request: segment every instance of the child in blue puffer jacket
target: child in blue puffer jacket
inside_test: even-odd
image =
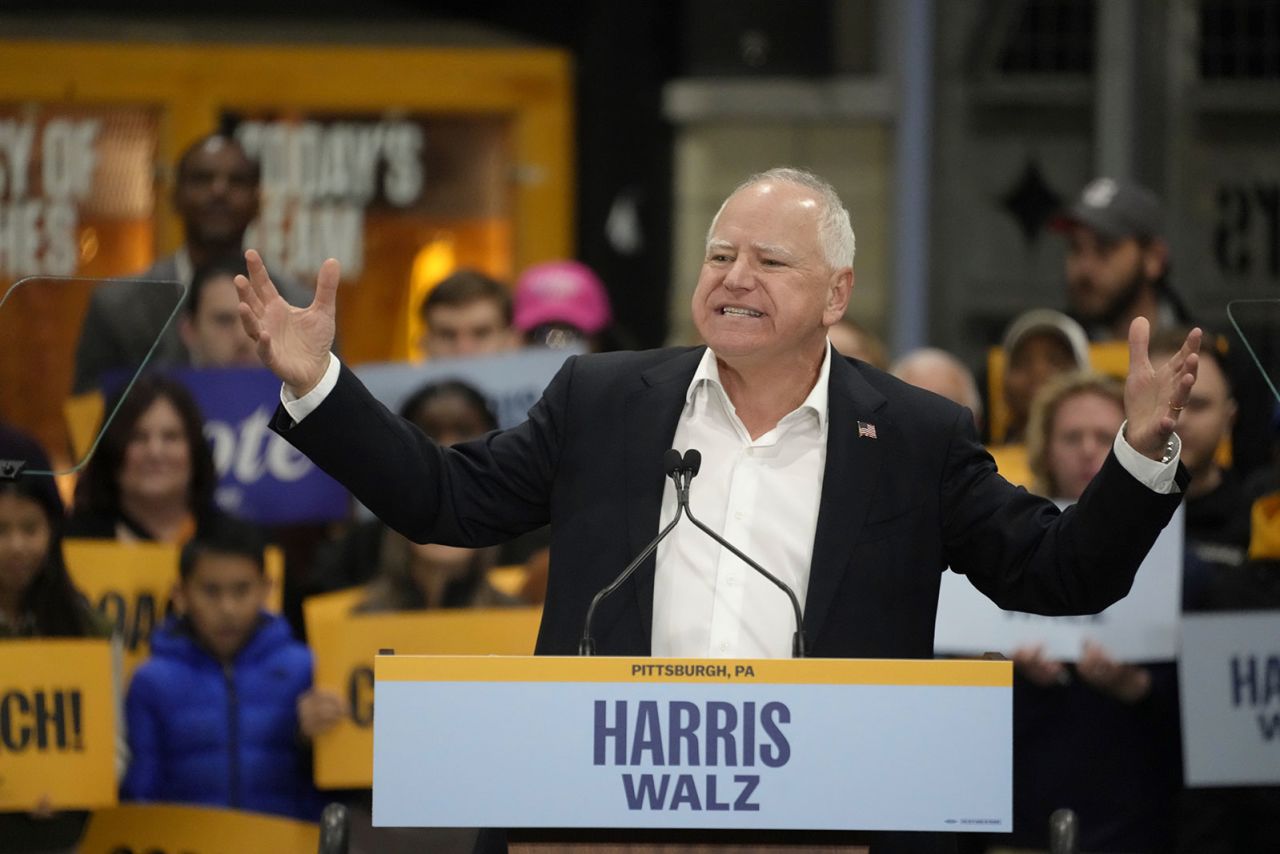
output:
[[[254,528],[228,519],[203,532],[184,547],[180,560],[179,609],[185,616],[171,619],[151,637],[151,658],[134,674],[125,705],[132,759],[122,786],[122,799],[222,806],[317,821],[324,803],[309,779],[306,739],[315,734],[315,715],[306,715],[310,726],[300,727],[299,710],[314,705],[311,651],[293,639],[286,620],[263,611],[268,586],[263,565],[263,543]]]

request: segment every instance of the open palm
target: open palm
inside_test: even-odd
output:
[[[289,305],[279,294],[269,277],[259,254],[252,249],[245,254],[249,276],[236,276],[236,286],[241,301],[240,314],[245,330],[256,343],[259,356],[263,363],[276,374],[295,395],[301,396],[317,384],[326,370],[335,334],[335,309],[340,267],[335,258],[325,261],[318,274],[314,297],[310,306],[302,309]]]
[[[1125,386],[1126,439],[1136,451],[1154,459],[1160,459],[1177,424],[1179,414],[1186,404],[1197,375],[1201,330],[1197,328],[1190,332],[1179,351],[1161,365],[1153,366],[1149,357],[1150,324],[1144,317],[1137,317],[1131,324],[1129,334],[1130,364]]]

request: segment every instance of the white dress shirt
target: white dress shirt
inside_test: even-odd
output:
[[[690,507],[697,518],[794,589],[803,608],[808,585],[826,458],[828,395],[831,352],[828,346],[816,384],[799,407],[781,419],[774,428],[753,441],[721,384],[715,356],[708,348],[693,377],[672,444],[677,450],[699,449],[703,464],[690,489]],[[784,592],[686,520],[658,546],[651,642],[654,656],[693,657],[789,657],[795,625],[794,612]],[[674,515],[676,503],[673,483],[668,479],[664,492],[660,525],[665,526]]]
[[[802,404],[761,437],[752,441],[721,385],[714,355],[708,348],[690,383],[672,446],[680,450],[699,449],[703,465],[690,490],[690,505],[696,517],[793,588],[804,607],[825,468],[831,350],[829,345],[816,383]],[[684,519],[657,550],[651,643],[653,656],[688,657],[790,657],[795,615],[784,593]],[[1174,434],[1172,459],[1164,464],[1145,457],[1126,443],[1123,424],[1113,445],[1118,461],[1130,474],[1157,493],[1172,493],[1181,441]],[[336,384],[341,363],[333,356],[318,386],[299,399],[282,387],[281,402],[296,423],[316,409]],[[667,480],[659,526],[669,523],[676,505],[673,484]]]

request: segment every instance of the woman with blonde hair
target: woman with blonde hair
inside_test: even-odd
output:
[[[1014,831],[1008,845],[1046,849],[1048,816],[1059,807],[1070,807],[1080,816],[1080,848],[1100,852],[1161,852],[1173,849],[1171,816],[1180,782],[1180,750],[1175,666],[1169,663],[1137,664],[1117,661],[1101,645],[1087,640],[1074,664],[1050,659],[1039,645],[1022,646],[1012,654],[1016,667],[1014,706]],[[1124,388],[1118,380],[1097,373],[1073,372],[1054,377],[1038,392],[1032,403],[1026,436],[1035,492],[1067,504],[1078,500],[1107,459],[1124,419]]]
[[[1073,501],[1078,499],[1106,459],[1124,416],[1123,386],[1115,378],[1091,372],[1078,371],[1062,374],[1050,380],[1033,399],[1028,421],[1027,440],[1029,465],[1034,478],[1032,491],[1049,498]]]

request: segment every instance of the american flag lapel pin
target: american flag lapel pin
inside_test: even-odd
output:
[[[862,438],[877,439],[877,434],[875,425],[867,422],[857,421],[858,438]]]

